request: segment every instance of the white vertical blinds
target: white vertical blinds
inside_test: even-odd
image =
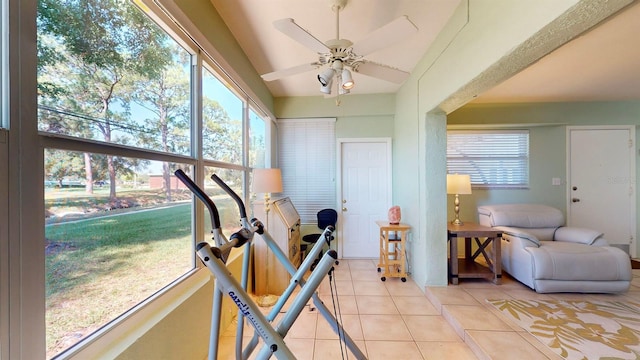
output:
[[[278,163],[282,172],[283,188],[283,196],[289,197],[299,213],[302,223],[313,223],[317,221],[316,215],[319,210],[326,208],[335,208],[336,200],[336,162],[335,118],[316,118],[312,119],[278,119]]]
[[[526,188],[529,184],[529,130],[502,130],[480,131],[456,131],[447,131],[447,173],[470,174],[471,182],[474,187],[509,188]]]

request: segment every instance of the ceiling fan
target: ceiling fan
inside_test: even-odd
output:
[[[365,60],[364,56],[396,43],[418,31],[417,27],[405,16],[401,16],[372,32],[365,38],[355,43],[349,40],[340,38],[339,27],[339,13],[345,6],[348,0],[329,0],[332,9],[336,14],[336,38],[323,43],[297,24],[290,18],[281,19],[274,22],[275,28],[318,54],[318,61],[260,75],[266,81],[273,81],[284,77],[322,68],[317,78],[321,85],[320,91],[325,94],[330,95],[334,77],[335,77],[339,94],[348,94],[355,84],[350,71],[396,83],[403,83],[410,73],[385,65]]]

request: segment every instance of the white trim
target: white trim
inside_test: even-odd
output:
[[[392,156],[392,137],[383,137],[381,138],[337,138],[336,141],[336,192],[336,203],[338,206],[338,223],[342,223],[342,146],[346,143],[386,143],[387,155],[387,182],[388,186],[387,191],[387,207],[392,207],[392,181],[393,177]],[[337,245],[338,257],[342,259],[343,250],[342,246],[343,242],[339,240],[343,238],[343,226],[337,226]]]
[[[571,191],[570,187],[571,181],[571,131],[576,130],[628,130],[631,143],[629,147],[629,171],[632,177],[634,177],[633,181],[629,181],[630,191],[632,197],[629,210],[630,224],[629,232],[633,237],[630,241],[629,253],[633,257],[637,257],[637,202],[636,169],[636,127],[633,125],[596,125],[592,126],[566,126],[566,152],[566,205],[567,223],[571,217]]]

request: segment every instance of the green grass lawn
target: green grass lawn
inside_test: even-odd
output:
[[[99,190],[89,195],[78,189],[54,189],[46,193],[45,203],[46,211],[50,216],[45,232],[47,242],[46,255],[46,313],[47,353],[48,359],[72,345],[177,279],[193,268],[196,257],[191,236],[191,202],[166,203],[160,190],[131,190],[118,192],[119,199],[129,199],[139,205],[133,208],[105,211],[103,207],[108,201],[108,190]],[[228,196],[218,195],[215,199],[225,233],[229,235],[240,222],[236,205]],[[190,193],[186,190],[181,193],[176,192],[174,200],[190,199]],[[205,229],[211,230],[208,211],[205,216]]]
[[[45,233],[47,239],[46,270],[46,315],[48,356],[52,356],[76,342],[153,294],[193,268],[195,256],[191,239],[191,214],[190,203],[183,203],[167,207],[99,217],[47,226]]]

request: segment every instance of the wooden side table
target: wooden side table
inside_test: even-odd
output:
[[[411,226],[404,224],[391,224],[387,221],[375,221],[380,229],[380,251],[378,267],[378,272],[382,272],[381,280],[385,281],[387,277],[400,277],[402,282],[406,282],[406,253],[405,249],[406,241],[406,233],[410,230]]]
[[[500,284],[502,275],[501,264],[501,231],[474,223],[465,223],[462,225],[454,225],[449,223],[447,227],[448,237],[450,248],[449,264],[451,281],[455,286],[460,278],[485,278],[491,280],[496,284]],[[465,238],[465,258],[458,259],[457,238]],[[481,254],[483,255],[488,267],[481,265],[474,260]],[[474,239],[479,248],[472,255],[472,239]],[[490,244],[492,250],[489,255],[486,250]],[[479,238],[486,238],[483,242]]]

